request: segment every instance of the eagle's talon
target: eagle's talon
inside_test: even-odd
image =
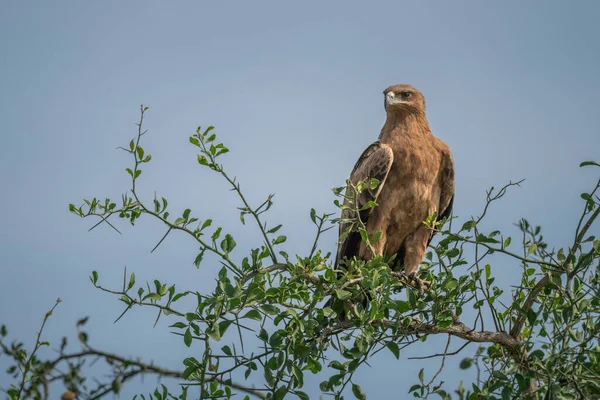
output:
[[[425,289],[429,289],[431,286],[431,282],[421,279],[415,274],[417,273],[414,273],[409,276],[410,280],[418,290],[420,296],[424,296]]]

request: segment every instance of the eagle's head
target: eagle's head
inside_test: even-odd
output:
[[[384,90],[385,101],[384,103],[385,109],[388,113],[393,112],[401,111],[415,113],[425,113],[425,99],[421,92],[412,86],[405,84],[400,84],[391,86]]]

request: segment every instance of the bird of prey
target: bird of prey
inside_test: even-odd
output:
[[[451,152],[447,144],[432,135],[425,113],[425,99],[419,91],[410,85],[401,84],[387,87],[384,92],[387,117],[377,141],[372,144],[362,153],[352,171],[349,179],[352,185],[375,178],[381,183],[374,189],[367,189],[357,196],[355,208],[360,209],[371,200],[378,206],[359,212],[369,237],[381,230],[381,237],[369,249],[354,225],[347,221],[357,214],[350,210],[341,211],[340,236],[335,266],[343,259],[355,257],[367,261],[374,255],[397,255],[392,267],[396,271],[403,271],[407,276],[416,278],[416,273],[434,233],[422,222],[435,213],[438,220],[451,214],[454,196],[454,166]],[[341,235],[349,229],[352,230],[348,236]]]

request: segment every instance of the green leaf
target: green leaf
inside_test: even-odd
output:
[[[443,286],[446,291],[450,292],[454,290],[458,287],[458,281],[455,279],[453,278],[449,280],[445,282],[445,283]]]
[[[226,234],[225,239],[221,242],[220,246],[223,251],[227,254],[229,253],[235,248],[236,244],[235,240],[233,238],[230,234]]]
[[[532,244],[528,247],[527,252],[528,255],[534,253],[537,249],[537,244],[533,243],[535,244]]]
[[[274,239],[272,243],[275,245],[285,242],[287,238],[286,236],[281,235]]]
[[[280,313],[280,309],[277,307],[273,305],[267,304],[265,304],[260,306],[261,310],[270,315],[276,315]]]
[[[212,224],[212,219],[207,219],[207,221],[206,219],[202,225],[201,230],[203,230],[208,227]]]
[[[252,319],[258,321],[262,321],[262,317],[259,311],[253,309],[249,311],[241,318],[247,318]]]
[[[468,357],[462,359],[459,365],[459,368],[463,370],[467,369],[471,367],[473,363],[473,359]]]
[[[303,400],[310,400],[310,398],[307,393],[301,391],[297,391],[297,389],[294,394],[300,399]],[[245,396],[249,399],[247,400],[250,400],[249,396]],[[246,400],[245,398],[244,400]]]
[[[378,231],[377,230],[371,239],[371,243],[375,243],[379,241],[380,240],[382,235],[382,231]]]
[[[221,337],[220,330],[218,326],[212,326],[207,329],[206,330],[206,334],[212,339],[216,341],[220,341]]]
[[[358,229],[362,239],[362,241],[366,242],[368,241],[368,237],[367,232],[364,228],[360,228]]]
[[[185,222],[185,218],[181,217],[178,218],[174,221],[174,225],[178,226],[179,225],[183,224]]]
[[[380,182],[379,180],[375,178],[371,178],[369,182],[369,188],[372,190],[376,189],[379,186]]]
[[[220,235],[222,228],[220,227],[218,228],[217,228],[211,237],[212,240],[215,241],[217,240]]]
[[[316,224],[316,212],[314,208],[311,208],[310,213],[310,217],[312,221],[312,222]]]
[[[321,311],[323,311],[323,315],[327,318],[333,318],[337,315],[335,311],[331,308],[330,307],[326,307]]]
[[[192,335],[189,327],[188,327],[184,335],[184,342],[187,347],[190,347],[192,342]]]
[[[348,291],[341,289],[335,289],[336,297],[337,297],[341,300],[345,300],[351,297],[352,295],[352,293]]]
[[[98,275],[97,271],[92,271],[92,275],[91,280],[94,285],[96,285],[96,284],[98,280]]]
[[[132,273],[131,272],[130,279],[128,286],[128,290],[132,288],[135,284],[135,275],[136,274]]]
[[[282,385],[275,391],[273,396],[273,400],[283,400],[285,396],[288,392],[287,386],[283,385]]]
[[[205,156],[198,154],[197,159],[199,164],[207,166],[209,165],[209,163]]]
[[[266,232],[268,233],[274,233],[278,231],[282,226],[281,224],[279,225],[275,226],[277,227],[271,228],[271,229]]]
[[[368,201],[365,205],[361,207],[361,211],[377,207],[379,205],[376,202],[372,201]]]
[[[148,299],[158,301],[162,298],[161,297],[158,293],[148,293],[144,298],[144,300]]]
[[[600,164],[596,162],[592,161],[585,161],[580,164],[580,167],[589,166],[599,166],[600,168]]]
[[[387,348],[392,352],[396,359],[399,359],[400,351],[398,344],[395,342],[388,342],[386,345]]]
[[[366,399],[366,394],[364,393],[359,385],[353,383],[352,386],[352,391],[354,395],[357,399],[364,400]]]
[[[479,234],[476,239],[476,242],[479,243],[499,243],[499,241],[491,237],[486,236],[482,234]]]
[[[471,220],[464,223],[461,230],[464,230],[469,231],[475,227],[476,225],[476,221],[472,220]]]
[[[405,301],[399,300],[398,300],[394,302],[395,304],[395,309],[400,313],[404,313],[410,310],[411,308],[409,303]]]

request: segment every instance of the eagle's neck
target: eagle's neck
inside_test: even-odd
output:
[[[394,112],[389,112],[380,134],[379,139],[382,143],[391,143],[397,138],[418,138],[431,135],[431,131],[424,113],[417,112],[398,111]]]

